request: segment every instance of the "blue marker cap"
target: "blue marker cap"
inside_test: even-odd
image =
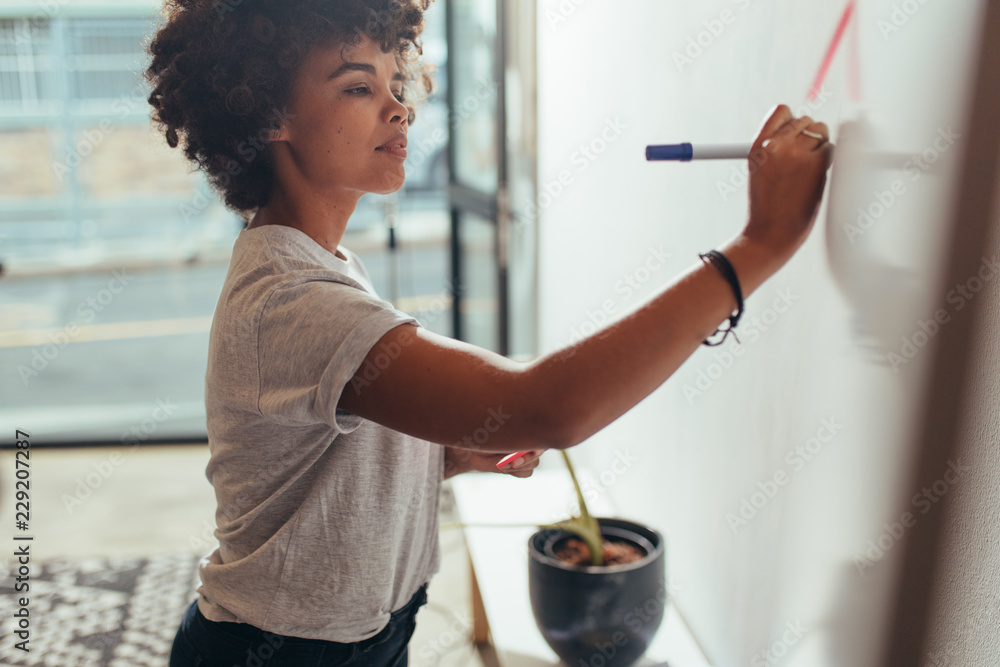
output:
[[[693,146],[690,142],[672,145],[651,145],[646,147],[646,160],[662,160],[691,161],[693,157]]]

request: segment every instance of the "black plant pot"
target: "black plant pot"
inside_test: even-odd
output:
[[[546,529],[536,532],[529,540],[529,592],[535,620],[545,640],[561,659],[572,667],[628,667],[634,664],[646,651],[662,620],[667,600],[665,581],[665,548],[662,535],[657,531],[630,521],[610,518],[597,518],[605,540],[631,542],[647,553],[642,559],[633,563],[611,566],[572,566],[561,561],[552,553],[556,544],[574,535],[563,530]]]

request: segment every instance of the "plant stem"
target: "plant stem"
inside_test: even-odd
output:
[[[603,564],[603,539],[599,524],[595,518],[591,515],[586,505],[584,497],[574,469],[568,454],[565,450],[560,450],[569,471],[576,493],[580,509],[581,516],[572,518],[569,523],[574,526],[569,529],[581,536],[588,548],[592,564],[598,566]]]

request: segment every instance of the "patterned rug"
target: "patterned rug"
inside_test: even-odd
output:
[[[52,561],[39,565],[32,563],[29,598],[30,630],[29,653],[15,648],[17,621],[11,614],[18,608],[17,598],[26,595],[13,590],[13,577],[8,573],[0,586],[0,597],[4,611],[0,624],[0,667],[166,667],[173,638],[184,610],[196,596],[198,556],[187,553],[138,559],[100,559],[76,561]]]

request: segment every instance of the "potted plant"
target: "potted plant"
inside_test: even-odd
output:
[[[590,514],[568,453],[561,451],[572,480],[579,506],[579,514],[561,522],[540,525],[528,542],[530,600],[536,623],[547,643],[562,660],[573,667],[630,667],[645,653],[662,621],[665,605],[665,547],[663,537],[658,531],[631,521],[615,518],[594,517]]]
[[[589,512],[568,454],[561,451],[573,482],[579,505],[579,515],[553,525],[544,526],[529,538],[529,591],[534,618],[545,640],[561,659],[574,667],[630,667],[645,653],[662,621],[664,608],[657,594],[665,589],[665,547],[662,535],[654,529],[623,519],[593,517]]]

